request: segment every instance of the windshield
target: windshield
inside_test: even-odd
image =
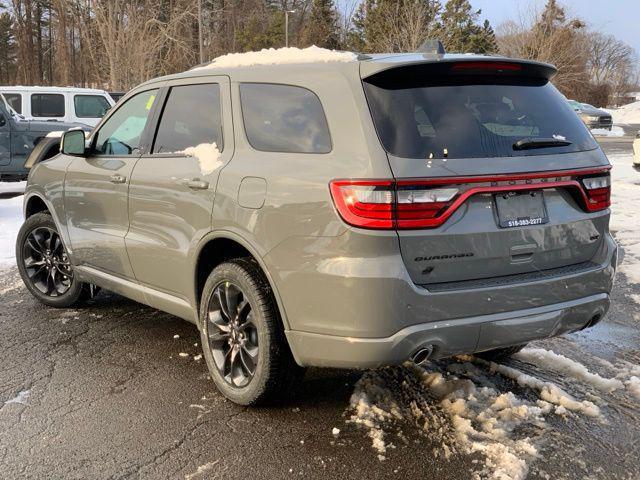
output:
[[[395,77],[388,75],[370,77],[364,81],[365,92],[378,134],[386,150],[395,156],[409,158],[457,158],[502,157],[575,152],[597,148],[595,141],[564,98],[548,80],[497,76],[433,77],[415,70],[412,74]],[[521,151],[513,146],[521,139],[557,139],[559,144]]]

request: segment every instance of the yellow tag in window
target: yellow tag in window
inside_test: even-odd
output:
[[[155,99],[155,95],[151,95],[148,100],[146,104],[146,110],[150,110],[153,105]]]

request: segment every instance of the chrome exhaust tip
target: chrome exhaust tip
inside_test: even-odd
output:
[[[421,348],[411,355],[411,361],[418,365],[423,365],[428,361],[431,356],[433,352],[433,345],[429,345]]]

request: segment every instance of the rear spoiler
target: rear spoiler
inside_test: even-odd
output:
[[[497,74],[503,76],[515,76],[550,80],[556,75],[557,70],[553,65],[540,62],[502,57],[490,57],[459,55],[443,56],[445,55],[418,54],[414,55],[391,56],[370,61],[364,61],[360,63],[360,78],[367,79],[375,76],[383,78],[391,75],[392,70],[394,75],[403,76],[420,71],[428,72],[429,76],[474,76],[492,74]]]

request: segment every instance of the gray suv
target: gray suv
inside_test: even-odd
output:
[[[494,57],[416,54],[358,56],[349,61],[241,66],[211,65],[147,82],[128,93],[94,130],[87,142],[79,130],[65,133],[59,155],[37,164],[30,173],[24,204],[25,221],[16,244],[19,271],[32,294],[46,305],[65,308],[93,294],[96,285],[193,322],[201,332],[201,344],[212,379],[223,394],[239,404],[259,404],[287,395],[307,366],[369,368],[475,352],[495,359],[515,352],[526,342],[591,327],[608,312],[618,249],[609,232],[610,164],[597,143],[550,81],[556,70],[548,64]]]

